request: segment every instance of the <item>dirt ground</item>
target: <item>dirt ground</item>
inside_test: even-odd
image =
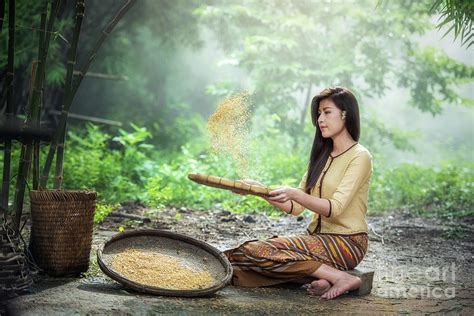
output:
[[[121,229],[152,228],[171,230],[203,240],[222,250],[235,246],[249,239],[261,239],[277,235],[303,234],[310,218],[285,216],[281,217],[270,217],[260,214],[233,214],[220,210],[198,211],[187,209],[152,210],[135,203],[124,206],[95,228],[90,270],[80,278],[53,278],[38,274],[30,294],[18,297],[7,302],[7,311],[12,315],[133,314],[167,314],[190,315],[199,314],[220,315],[245,314],[260,315],[313,314],[318,311],[327,314],[372,314],[437,313],[459,315],[474,315],[474,287],[473,280],[474,238],[473,234],[474,218],[464,218],[460,220],[443,220],[418,217],[399,211],[381,216],[369,215],[368,220],[370,229],[369,236],[369,251],[359,267],[375,270],[373,290],[370,295],[359,297],[347,294],[335,300],[327,301],[308,296],[301,286],[292,286],[250,289],[228,286],[210,297],[202,298],[174,298],[139,294],[128,290],[103,274],[97,266],[95,252],[98,246]],[[129,219],[130,215],[138,219]]]

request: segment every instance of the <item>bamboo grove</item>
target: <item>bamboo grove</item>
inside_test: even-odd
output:
[[[67,41],[68,45],[66,65],[66,78],[64,82],[64,94],[61,103],[61,114],[58,125],[52,135],[44,165],[40,167],[40,139],[20,138],[21,150],[18,165],[12,210],[9,210],[9,183],[14,179],[10,173],[12,161],[11,154],[14,143],[11,139],[4,139],[3,173],[1,203],[4,221],[8,220],[11,213],[14,230],[19,234],[25,194],[31,169],[32,186],[34,190],[46,190],[48,186],[48,180],[53,161],[55,161],[54,189],[60,190],[62,181],[64,150],[66,139],[67,122],[69,111],[82,80],[93,62],[100,48],[121,19],[136,2],[136,0],[127,0],[113,16],[99,36],[95,44],[82,65],[78,68],[76,59],[80,40],[81,28],[84,18],[87,14],[85,0],[75,0],[75,19],[71,39]],[[41,18],[38,30],[38,52],[37,59],[31,62],[31,74],[25,118],[19,125],[19,129],[23,131],[30,129],[41,130],[41,118],[43,107],[42,101],[45,87],[44,83],[48,65],[47,61],[52,38],[58,34],[55,24],[61,5],[61,0],[46,1],[40,13]],[[15,41],[15,0],[8,0],[8,54],[7,77],[2,91],[0,109],[6,104],[5,126],[14,128],[19,120],[14,114],[18,105],[14,105],[13,91],[22,87],[15,87],[14,71]],[[5,7],[5,1],[0,1],[0,36],[5,36],[1,33],[3,26]]]

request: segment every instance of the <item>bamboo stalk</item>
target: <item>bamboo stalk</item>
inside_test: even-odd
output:
[[[9,11],[8,34],[8,51],[7,74],[5,81],[5,87],[7,95],[6,119],[6,123],[9,124],[13,115],[14,99],[13,87],[14,67],[14,57],[15,35],[15,0],[9,0]],[[11,160],[11,156],[12,140],[5,140],[3,171],[2,180],[2,192],[0,204],[3,209],[3,216],[6,220],[8,209],[10,176]],[[2,11],[4,11],[4,2],[2,3]]]
[[[20,157],[19,174],[24,174],[28,175],[28,169],[30,167],[24,164],[29,161],[31,155],[28,150],[28,146],[24,146],[27,144],[22,144]],[[31,98],[33,90],[33,85],[36,78],[36,68],[37,62],[33,62],[31,75],[30,82],[28,88],[28,103],[31,102]],[[22,188],[18,184],[18,179],[17,181],[17,185],[15,188],[15,197],[14,201],[16,201],[19,197],[16,195],[22,193]],[[13,207],[14,211],[15,209],[15,214],[17,214],[17,206],[14,202]],[[23,202],[21,199],[21,205],[23,208]],[[23,186],[23,193],[24,191],[24,184]],[[28,142],[32,142],[29,139]],[[20,215],[21,218],[21,212]]]
[[[33,190],[38,190],[39,188],[39,175],[40,165],[39,167],[40,161],[40,140],[34,140],[33,143]]]
[[[10,178],[11,158],[11,150],[12,144],[11,140],[6,140],[4,146],[3,170],[2,182],[1,205],[3,213],[4,219],[7,215],[8,211],[9,191]]]
[[[103,30],[101,35],[97,41],[87,60],[87,61],[80,71],[76,84],[74,86],[72,97],[75,95],[81,83],[84,76],[88,71],[89,68],[96,56],[99,49],[103,43],[108,37],[116,25],[120,20],[136,2],[138,0],[127,0],[127,2],[121,7],[117,13],[108,24],[106,28]]]
[[[13,209],[15,215],[13,221],[14,228],[16,233],[19,234],[19,230],[21,217],[23,208],[24,195],[25,187],[27,183],[27,178],[29,169],[29,165],[31,158],[31,150],[28,149],[32,147],[26,144],[22,144],[21,149],[19,165],[18,170],[18,175],[15,188],[13,204]]]
[[[123,125],[122,122],[105,119],[101,118],[77,114],[69,112],[68,114],[68,118],[69,118],[88,121],[101,124],[105,124],[108,125],[121,127]],[[51,110],[47,113],[54,115],[61,115],[61,111]]]
[[[13,114],[14,100],[13,86],[14,70],[14,58],[15,36],[15,0],[9,0],[9,7],[8,46],[8,58],[7,71],[5,81],[5,87],[7,99],[7,109],[6,113],[7,117],[7,120],[10,119]]]
[[[3,21],[5,13],[5,0],[0,0],[0,36],[2,31],[3,25]],[[0,107],[1,109],[1,105]]]
[[[58,128],[53,138],[43,169],[40,181],[40,187],[46,187],[52,162],[58,146],[59,142],[61,139],[62,132],[65,128],[70,107],[77,91],[83,79],[94,59],[99,49],[115,26],[131,7],[135,4],[136,0],[128,0],[119,10],[108,24],[97,41],[94,47],[90,53],[86,62],[82,68],[75,83],[72,85],[72,91],[64,104],[64,108],[62,111]]]
[[[40,57],[38,61],[36,76],[32,91],[32,95],[28,109],[26,124],[27,126],[31,124],[39,113],[38,108],[40,101],[43,84],[45,76],[45,66],[53,27],[55,19],[58,14],[61,0],[55,0],[51,5],[51,10],[46,28],[44,41],[39,43],[39,51]],[[13,208],[15,212],[14,225],[15,232],[19,234],[20,223],[23,207],[25,187],[27,183],[28,175],[30,167],[33,148],[32,142],[28,142],[22,146],[22,148],[18,171]]]
[[[74,75],[83,75],[83,76],[95,78],[109,80],[122,80],[127,81],[129,80],[128,76],[122,75],[105,74],[101,73],[92,72],[88,72],[85,74],[83,74],[79,71],[74,71]]]
[[[65,90],[62,108],[62,112],[66,110],[64,101],[69,100],[72,92],[72,88],[74,67],[76,63],[77,47],[78,42],[84,15],[85,7],[84,0],[76,0],[76,19],[72,42],[68,54],[67,71],[65,83]],[[56,163],[56,170],[54,180],[54,189],[60,189],[62,181],[63,167],[64,151],[67,121],[60,133],[57,150]]]
[[[33,178],[32,176],[33,182],[33,190],[37,190],[39,186],[39,165],[40,153],[39,148],[40,140],[33,140]],[[38,63],[37,62],[33,62],[32,67],[32,72],[30,82],[34,83],[36,76],[37,67]],[[40,125],[40,115],[38,115],[35,120],[35,125],[39,127]],[[33,96],[32,95],[32,89],[30,89],[29,92],[29,97]],[[41,101],[40,104],[38,107],[41,107]]]
[[[33,145],[34,146],[33,151],[33,190],[37,190],[39,188],[40,158],[40,140],[34,140]],[[45,40],[45,35],[47,12],[47,4],[46,2],[41,13],[40,29],[38,49],[38,60],[40,60],[42,53],[41,49],[42,45],[41,45]],[[33,85],[35,81],[38,62],[34,61],[32,67],[32,74],[30,83]],[[41,112],[42,104],[41,100],[38,105],[38,113],[35,113],[36,119],[35,124],[40,127]],[[30,91],[29,97],[32,97],[31,90]],[[42,101],[42,97],[41,93],[39,97]],[[30,104],[31,100],[28,100],[28,104]]]
[[[8,92],[13,84],[13,83],[7,86],[6,83],[7,83],[5,79],[4,84],[4,89],[2,90],[2,94],[0,100],[0,112],[6,111],[6,108],[4,111],[4,105],[6,105],[7,98],[8,96]]]
[[[0,111],[2,111],[7,99],[7,95],[9,90],[10,90],[10,85],[6,85],[7,81],[5,81],[5,85],[0,99]],[[1,35],[5,13],[5,0],[0,0],[0,35]],[[8,65],[7,68],[8,70]]]

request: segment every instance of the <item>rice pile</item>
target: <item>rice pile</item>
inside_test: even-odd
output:
[[[129,248],[113,257],[112,262],[113,269],[134,282],[150,286],[171,289],[184,290],[199,289],[206,288],[213,285],[214,281],[213,277],[207,270],[193,269],[186,266],[178,258],[149,251]]]
[[[229,156],[234,162],[239,176],[246,177],[248,174],[249,163],[248,158],[248,152],[249,116],[249,95],[246,91],[229,97],[219,104],[215,112],[209,118],[207,127],[209,132],[211,143],[211,147],[214,153],[224,156]]]

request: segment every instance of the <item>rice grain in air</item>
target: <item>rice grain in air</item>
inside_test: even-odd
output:
[[[212,150],[219,155],[227,155],[233,160],[236,166],[238,175],[245,178],[248,174],[249,163],[248,158],[248,139],[249,131],[248,127],[249,123],[249,95],[246,91],[229,97],[219,104],[215,112],[209,117],[208,124],[208,129],[210,136]]]
[[[185,265],[183,261],[177,258],[171,256],[149,251],[129,248],[113,257],[112,262],[113,269],[134,282],[150,286],[169,289],[183,290],[200,289],[209,287],[214,284],[214,279],[209,271],[197,268],[191,268]]]

